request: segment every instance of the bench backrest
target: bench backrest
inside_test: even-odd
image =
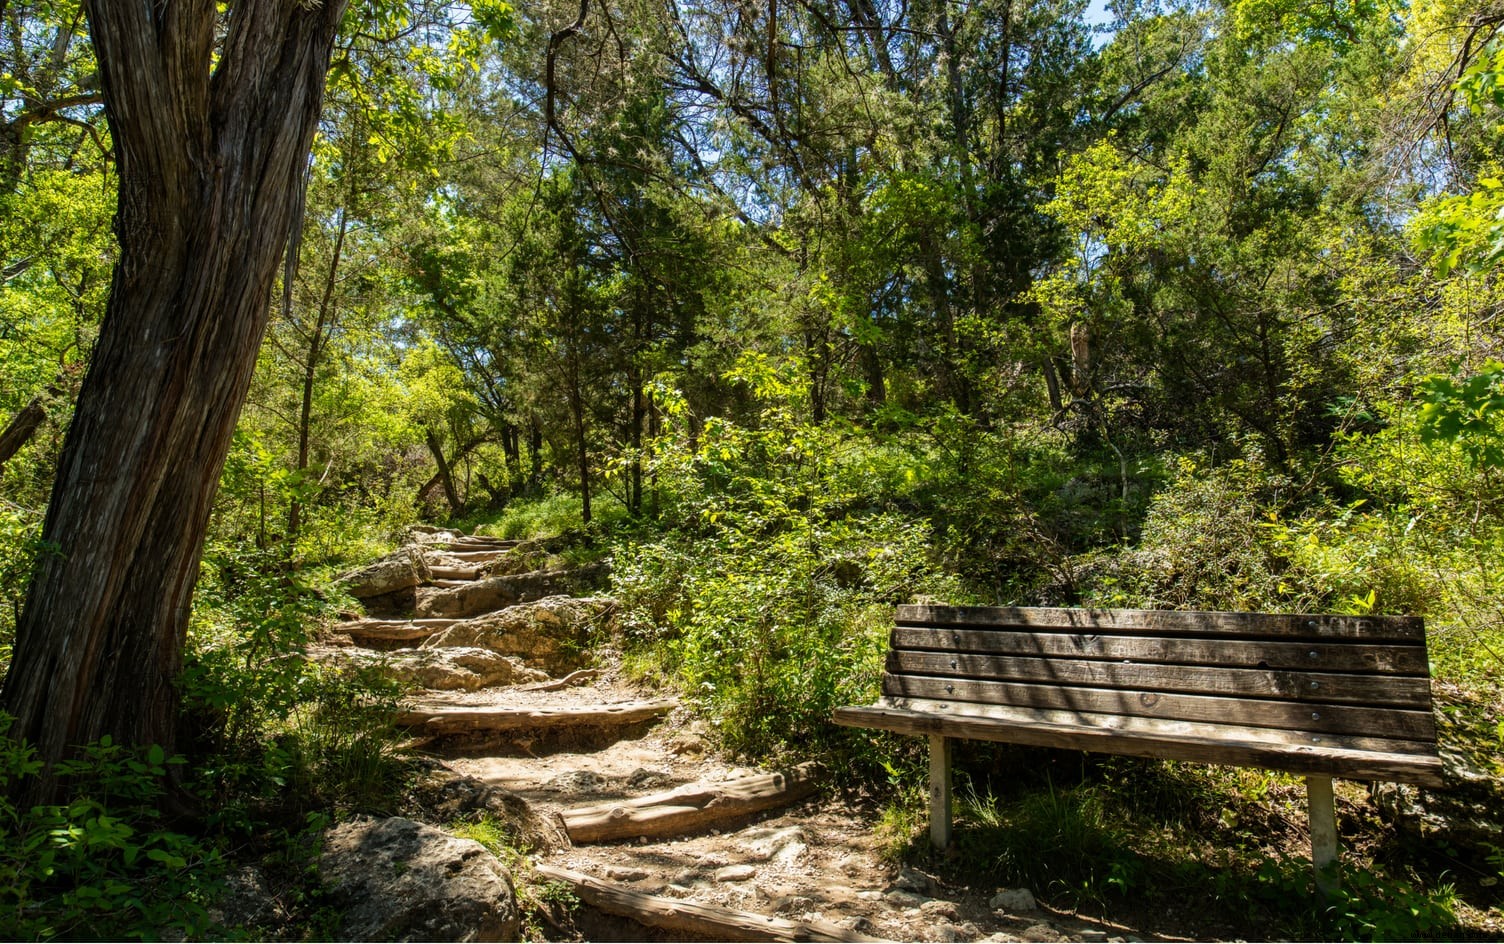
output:
[[[1226,726],[1230,741],[1242,731],[1264,731],[1290,743],[1434,755],[1436,741],[1423,620],[1413,617],[1359,617],[1162,611],[900,605],[882,686],[885,697],[947,702],[962,710],[998,706],[1026,710],[1043,721],[1068,721],[1074,715],[1131,719],[1134,727],[1191,723],[1204,735],[1203,726]]]

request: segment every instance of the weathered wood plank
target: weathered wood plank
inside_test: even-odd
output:
[[[890,635],[892,649],[980,653],[985,654],[1057,657],[1197,665],[1339,672],[1363,672],[1424,677],[1429,673],[1425,646],[1418,644],[1369,645],[1350,641],[1292,642],[1174,637],[1128,636],[1010,630],[1006,628],[972,628],[897,626]]]
[[[463,562],[486,563],[505,557],[511,549],[486,549],[484,550],[451,550],[438,552],[443,557],[458,560]]]
[[[838,724],[923,736],[934,735],[1155,758],[1255,767],[1362,780],[1384,780],[1437,786],[1441,784],[1441,761],[1433,755],[1347,750],[1335,747],[1194,737],[1174,728],[1163,732],[1111,726],[1112,716],[1103,716],[1108,723],[1100,727],[1084,724],[1057,724],[1034,721],[1008,721],[975,715],[876,706],[838,708],[833,719]]]
[[[939,850],[946,850],[950,847],[952,832],[952,809],[953,805],[951,767],[951,738],[932,734],[929,738],[929,796],[931,823],[930,831],[932,846]]]
[[[733,820],[799,801],[815,793],[817,767],[811,763],[787,771],[753,775],[719,783],[695,783],[633,799],[593,805],[564,811],[560,815],[569,838],[578,844],[648,837],[673,836],[705,830]]]
[[[398,711],[393,723],[431,736],[523,730],[537,730],[631,725],[665,715],[678,705],[674,699],[661,699],[594,706],[546,708],[529,707],[521,708],[412,705]]]
[[[1057,631],[1174,636],[1328,640],[1350,639],[1366,642],[1425,642],[1424,623],[1420,617],[1301,615],[1154,610],[1102,610],[1059,608],[1003,607],[963,607],[916,605],[902,605],[897,608],[897,622],[902,625],[960,627],[1010,626],[1037,632]]]
[[[1435,723],[1430,711],[1323,704],[1309,704],[1126,689],[1118,690],[1063,687],[1058,685],[954,679],[886,673],[883,677],[883,695],[1064,710],[1173,720],[1233,724],[1245,724],[1256,720],[1259,726],[1294,730],[1427,741],[1435,739]]]
[[[1309,773],[1305,779],[1307,791],[1309,825],[1313,867],[1318,890],[1327,896],[1332,894],[1338,889],[1338,878],[1335,867],[1339,850],[1334,791],[1331,777]]]
[[[1435,753],[1435,741],[1333,734],[1329,733],[1259,727],[1253,718],[1236,724],[1135,717],[1108,713],[1101,714],[1071,710],[1060,710],[899,697],[881,698],[873,707],[889,708],[982,718],[1009,724],[1077,725],[1133,735],[1139,733],[1158,736],[1182,736],[1196,739],[1267,743],[1295,747],[1319,746],[1344,750],[1429,756]]]
[[[869,937],[823,921],[802,922],[647,894],[576,872],[540,863],[533,870],[543,879],[569,884],[581,901],[604,912],[630,918],[644,925],[692,935],[715,941],[847,942],[876,942],[880,944],[884,939]]]
[[[348,634],[355,640],[397,642],[421,640],[440,632],[459,621],[451,619],[417,619],[413,620],[361,620],[344,622],[331,627],[334,632]]]
[[[469,581],[477,579],[481,574],[481,570],[474,568],[456,567],[437,565],[430,565],[430,577],[439,580],[448,580]]]
[[[1259,727],[1250,718],[1241,724],[1216,723],[1135,717],[1115,714],[991,705],[898,697],[880,699],[873,707],[929,712],[941,715],[974,717],[1009,724],[1037,724],[1084,727],[1127,734],[1172,737],[1177,736],[1210,741],[1254,742],[1294,748],[1323,747],[1347,751],[1430,756],[1435,754],[1435,740],[1345,735]]]
[[[1430,709],[1431,699],[1428,679],[1420,678],[1162,664],[1134,664],[1097,660],[1003,656],[963,653],[890,651],[887,660],[888,673],[1021,682],[1034,682],[1068,686],[1254,698],[1324,704],[1348,704],[1419,709]]]

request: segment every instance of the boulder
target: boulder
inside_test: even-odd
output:
[[[475,691],[483,688],[531,683],[548,680],[548,672],[528,667],[522,660],[487,649],[475,647],[452,647],[437,649],[401,649],[385,653],[357,648],[332,648],[310,649],[309,656],[324,664],[374,669],[395,680],[420,688],[454,691]]]
[[[1370,794],[1382,816],[1405,834],[1433,845],[1448,845],[1486,872],[1488,859],[1504,846],[1504,753],[1498,749],[1497,710],[1487,697],[1444,680],[1432,681],[1438,704],[1437,717],[1444,786],[1434,789],[1394,783],[1370,783]]]
[[[437,760],[419,758],[416,763],[429,763],[430,767],[412,786],[407,796],[426,817],[445,822],[457,820],[475,821],[481,819],[500,820],[518,847],[545,851],[568,846],[568,841],[556,816],[543,817],[522,797],[497,785],[459,774]]]
[[[421,546],[409,543],[390,555],[341,576],[338,581],[349,594],[364,601],[387,596],[416,587],[429,579],[430,573]]]
[[[563,596],[551,596],[528,604],[511,606],[500,611],[460,622],[426,639],[420,646],[424,650],[455,646],[480,648],[519,658],[527,665],[557,676],[582,667],[588,660],[587,645],[591,636],[616,608],[615,600],[603,597],[579,599]]]
[[[573,570],[547,570],[487,578],[463,587],[444,589],[426,589],[418,593],[416,609],[418,617],[451,617],[466,618],[479,616],[522,603],[537,601],[552,596],[576,594],[604,587],[609,576],[609,567],[602,563]]]
[[[334,903],[344,912],[334,938],[345,941],[516,941],[520,917],[511,878],[499,860],[477,842],[461,839],[408,819],[397,817],[384,819],[362,818],[327,829],[319,862],[321,878]]]

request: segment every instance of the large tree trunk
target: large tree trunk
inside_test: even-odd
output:
[[[62,552],[42,555],[27,597],[0,706],[18,719],[11,733],[29,740],[48,764],[106,734],[125,744],[172,746],[178,702],[174,688],[211,502],[267,323],[270,289],[304,179],[303,171],[319,114],[325,75],[345,0],[243,0],[220,22],[214,0],[160,0],[154,3],[85,0],[118,161],[120,192],[116,226],[121,251],[101,332],[65,444],[42,535]],[[21,790],[23,802],[56,796],[57,782],[46,775]]]

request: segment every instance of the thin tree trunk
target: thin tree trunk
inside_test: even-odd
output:
[[[301,473],[308,468],[313,397],[318,368],[326,348],[326,333],[333,330],[334,315],[332,301],[348,226],[348,215],[342,209],[335,244],[319,306],[315,328],[311,335],[302,378],[297,450],[294,487],[301,487]],[[287,545],[290,555],[295,549],[302,518],[302,503],[295,490],[289,504]]]
[[[284,0],[239,3],[221,24],[212,0],[159,4],[85,0],[117,159],[120,192],[116,223],[120,253],[97,346],[65,443],[42,534],[61,553],[41,555],[20,621],[0,707],[17,718],[11,733],[30,742],[48,765],[106,734],[123,744],[173,746],[179,703],[175,688],[202,546],[215,490],[267,323],[270,297],[319,113],[330,54],[345,2]],[[24,806],[58,797],[58,781],[48,772],[11,788]]]
[[[424,430],[428,447],[436,462],[437,474],[452,515],[457,516],[463,512],[464,506],[460,499],[454,483],[451,468],[444,456],[441,443],[436,433],[430,428]]]
[[[0,468],[29,442],[46,417],[42,396],[38,395],[31,400],[11,420],[0,434]]]
[[[541,483],[543,467],[543,457],[542,453],[543,439],[541,424],[538,418],[535,414],[529,417],[529,444],[530,460],[529,477],[527,485],[530,494],[536,494],[541,488]]]

